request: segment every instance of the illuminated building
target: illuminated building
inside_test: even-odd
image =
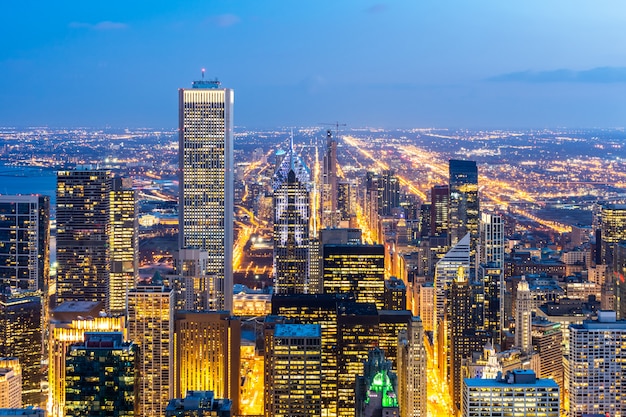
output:
[[[309,254],[310,258],[309,267],[309,274],[308,293],[313,294],[318,294],[323,293],[322,282],[322,260],[321,251],[322,247],[320,239],[314,238],[309,239]]]
[[[221,280],[216,274],[207,275],[207,271],[209,254],[205,249],[181,249],[175,254],[176,270],[179,275],[177,285],[172,287],[177,289],[176,300],[177,309],[184,310],[194,310],[201,311],[208,310],[215,311],[219,309],[222,302]]]
[[[138,415],[148,417],[160,417],[164,415],[169,399],[173,398],[174,351],[173,347],[174,337],[174,299],[172,290],[163,286],[155,285],[139,285],[128,293],[128,339],[139,345],[140,361],[139,409]]]
[[[383,309],[385,302],[384,260],[385,250],[384,245],[335,245],[329,244],[323,246],[323,286],[325,294],[340,293],[353,293],[357,301],[375,303],[377,308]]]
[[[41,363],[43,358],[42,305],[42,298],[39,292],[33,293],[22,293],[16,292],[12,295],[8,294],[0,294],[0,357],[13,357],[18,358],[21,370],[23,402],[27,405],[40,405],[42,401],[41,386],[43,375]]]
[[[569,378],[568,390],[570,402],[569,415],[576,417],[581,417],[587,414],[600,414],[607,413],[613,417],[622,417],[626,415],[626,384],[624,384],[624,375],[626,375],[626,320],[616,320],[616,313],[612,311],[600,310],[598,314],[598,320],[586,320],[581,324],[573,324],[569,326],[570,334],[570,344],[569,357],[567,362]]]
[[[451,245],[453,246],[469,232],[470,236],[472,253],[476,250],[476,246],[478,238],[479,210],[478,187],[478,175],[477,166],[475,161],[456,160],[449,160],[449,187],[450,195],[449,218],[449,232]]]
[[[626,205],[609,204],[602,207],[600,228],[601,232],[601,259],[603,264],[613,266],[614,254],[615,246],[620,242],[626,240]]]
[[[381,216],[388,216],[392,215],[392,209],[400,207],[400,182],[393,170],[383,170],[381,174],[378,177],[377,185],[378,191],[378,214]]]
[[[70,345],[84,341],[85,332],[126,332],[124,317],[99,317],[98,313],[102,303],[92,302],[67,302],[55,308],[51,313],[50,328],[50,339],[48,355],[48,381],[49,385],[47,410],[50,417],[64,417],[65,403],[65,393],[66,355]]]
[[[229,398],[232,402],[233,414],[237,414],[239,404],[241,321],[237,318],[231,317],[228,312],[202,312],[180,311],[175,314],[175,323],[174,346],[175,350],[174,369],[174,395],[178,398],[182,398],[188,391],[212,391],[218,398]]]
[[[432,332],[434,327],[433,321],[434,317],[434,311],[435,293],[434,289],[433,282],[425,282],[420,285],[419,298],[419,315],[422,319],[424,331],[428,331]]]
[[[616,245],[614,266],[616,278],[615,282],[616,284],[615,305],[619,319],[626,319],[626,241]]]
[[[337,305],[341,302],[354,302],[354,296],[347,294],[299,294],[297,295],[275,295],[272,300],[272,314],[281,316],[298,321],[304,324],[317,324],[321,325],[322,361],[322,416],[337,416],[337,380],[338,376],[337,359]]]
[[[392,370],[392,365],[391,361],[385,359],[385,353],[376,347],[368,353],[368,358],[363,364],[363,369],[362,374],[357,377],[355,392],[356,403],[354,416],[358,417],[389,416],[400,416],[398,400],[397,394],[398,390],[398,379],[396,375]]]
[[[401,417],[426,417],[427,393],[427,381],[426,366],[427,360],[423,342],[424,334],[424,329],[421,321],[419,317],[413,317],[408,330],[402,331],[398,334],[397,368],[398,382],[398,400]]]
[[[20,363],[18,358],[12,357],[7,358],[0,358],[0,408],[18,408],[22,407],[22,372]]]
[[[449,217],[450,195],[449,187],[446,185],[437,185],[431,188],[431,204],[429,205],[430,211],[430,236],[447,236],[449,225]]]
[[[49,275],[49,221],[50,211],[49,197],[36,195],[28,196],[0,195],[0,283],[7,285],[14,289],[27,289],[32,291],[41,290],[43,294],[47,294]]]
[[[208,81],[204,80],[192,82],[192,89],[179,89],[179,167],[180,171],[179,228],[179,249],[202,249],[208,252],[207,275],[214,276],[219,280],[218,291],[219,297],[216,310],[232,310],[233,217],[234,205],[233,199],[234,179],[233,144],[233,115],[234,93],[232,89],[220,88],[219,81]]]
[[[134,288],[138,278],[138,239],[137,204],[135,192],[132,188],[132,179],[128,178],[115,177],[111,181],[109,216],[109,247],[110,261],[109,284],[107,299],[107,311],[113,314],[125,314],[128,289]]]
[[[131,342],[124,342],[123,333],[99,332],[87,332],[84,336],[84,341],[70,346],[66,356],[65,395],[65,417],[102,416],[125,417],[137,416],[137,390],[139,376],[138,369],[138,357],[137,346]]]
[[[434,293],[433,325],[434,345],[437,351],[436,360],[437,365],[443,375],[447,375],[446,365],[447,361],[447,351],[448,342],[446,338],[449,333],[445,321],[446,315],[446,311],[449,306],[448,301],[449,290],[452,283],[460,273],[465,274],[469,274],[470,260],[470,235],[468,233],[439,260],[435,266]]]
[[[93,301],[106,302],[109,288],[109,231],[110,226],[109,215],[111,184],[111,172],[104,170],[80,169],[72,171],[58,171],[57,176],[57,209],[56,213],[57,227],[57,304],[67,301]]]
[[[501,343],[501,333],[505,328],[504,320],[505,316],[504,309],[505,288],[504,277],[504,224],[501,216],[493,214],[481,213],[478,254],[478,278],[482,283],[484,290],[484,328],[494,336],[496,343]]]
[[[352,204],[352,200],[353,186],[349,181],[339,181],[337,187],[338,191],[337,204],[337,209],[340,215],[340,220],[344,221],[349,220],[353,214]]]
[[[389,277],[391,278],[385,281],[385,297],[384,310],[406,310],[407,304],[406,286],[404,282],[396,277]]]
[[[555,323],[541,317],[535,317],[532,322],[532,342],[534,349],[539,356],[539,370],[536,375],[541,378],[548,378],[552,379],[559,385],[561,396],[561,401],[563,401],[563,395],[565,391],[564,380],[563,353],[562,346],[563,340],[563,336],[560,323]]]
[[[274,237],[274,267],[275,275],[274,294],[308,293],[310,252],[309,244],[310,198],[311,185],[310,172],[301,158],[295,154],[292,137],[289,152],[284,157],[273,177]]]
[[[320,230],[320,240],[322,245],[329,244],[362,244],[362,230],[357,228],[333,228],[331,229],[324,229]]]
[[[532,303],[531,294],[528,283],[523,276],[517,287],[515,323],[515,346],[519,348],[524,353],[529,353],[532,349]]]
[[[383,350],[386,356],[396,368],[397,362],[398,336],[400,332],[409,330],[413,320],[411,312],[407,310],[378,310],[378,325],[376,329],[378,338],[377,346]]]
[[[355,407],[354,389],[357,376],[362,372],[362,363],[367,359],[369,350],[378,343],[378,314],[375,304],[369,303],[340,302],[337,306],[337,360],[338,378],[337,399],[338,403],[337,410],[337,417],[354,417]]]
[[[212,391],[188,391],[185,397],[170,400],[165,413],[165,417],[230,417],[235,414],[231,412],[232,401],[229,399],[217,399]]]
[[[464,383],[463,404],[462,417],[481,416],[489,417],[508,416],[531,417],[560,417],[559,398],[559,387],[552,379],[538,379],[533,371],[518,369],[507,373],[502,379],[465,378]]]
[[[328,129],[326,139],[326,146],[323,159],[322,180],[322,227],[327,228],[337,227],[339,222],[338,203],[338,188],[337,165],[337,143],[336,138],[333,138],[331,131]]]
[[[271,314],[272,300],[272,295],[268,293],[256,293],[254,292],[250,293],[242,292],[238,294],[234,294],[233,299],[233,310],[232,315],[242,317],[257,317]]]
[[[321,358],[321,328],[319,324],[279,324],[275,325],[265,349],[265,384],[266,388],[265,409],[265,417],[292,417],[321,416],[322,367]]]

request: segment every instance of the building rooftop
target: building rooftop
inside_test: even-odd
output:
[[[530,370],[517,369],[517,370],[510,371],[503,377],[493,379],[471,378],[465,378],[464,381],[467,386],[471,388],[491,387],[494,388],[503,387],[513,385],[520,388],[554,388],[558,389],[558,384],[552,379],[537,379],[534,371]]]
[[[321,326],[318,324],[277,324],[274,331],[274,337],[321,337]]]

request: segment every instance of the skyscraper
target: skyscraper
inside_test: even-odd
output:
[[[269,338],[269,344],[265,350],[265,378],[266,384],[265,417],[282,416],[312,417],[321,415],[322,370],[321,359],[321,328],[319,324],[276,324]]]
[[[66,357],[65,394],[65,417],[100,416],[125,417],[137,416],[137,400],[139,376],[138,369],[138,355],[137,346],[131,342],[124,342],[122,332],[113,333],[96,332],[85,334],[85,341],[71,346]]]
[[[478,238],[479,208],[478,189],[478,175],[477,166],[475,161],[455,160],[449,160],[449,185],[450,197],[449,220],[449,228],[450,242],[453,247],[466,233],[470,233],[471,239],[471,250],[475,251]]]
[[[337,227],[339,222],[338,205],[338,188],[337,165],[337,140],[332,136],[332,132],[328,129],[326,139],[326,146],[323,161],[322,184],[322,226],[328,228]]]
[[[504,226],[501,216],[493,214],[481,213],[478,255],[478,278],[482,283],[484,290],[484,328],[493,335],[496,343],[501,343],[501,333],[504,329],[504,297],[505,293],[504,276]]]
[[[132,178],[114,177],[111,181],[109,216],[109,242],[110,266],[107,303],[107,311],[113,314],[125,314],[127,307],[126,303],[128,291],[135,287],[138,277],[138,243],[137,202],[135,192],[132,187]]]
[[[533,302],[528,283],[523,276],[517,287],[515,326],[515,346],[519,348],[523,353],[528,353],[532,351],[532,304]]]
[[[398,336],[398,357],[397,361],[398,377],[398,399],[400,410],[401,417],[426,417],[427,409],[427,383],[426,364],[427,360],[423,342],[424,330],[422,323],[419,317],[413,317],[411,325],[407,331],[401,331]]]
[[[60,304],[65,301],[91,301],[106,302],[109,289],[109,232],[110,226],[109,215],[111,184],[111,172],[104,170],[95,170],[86,168],[72,171],[59,171],[57,175],[57,260],[58,264],[57,275],[57,303]]]
[[[624,375],[626,375],[626,320],[617,321],[615,311],[598,311],[598,320],[586,320],[581,324],[573,324],[569,325],[570,337],[570,348],[568,365],[569,382],[568,387],[570,402],[569,414],[573,417],[581,417],[586,414],[608,413],[612,417],[624,417],[626,413],[626,384],[624,384]]]
[[[22,408],[22,372],[21,365],[18,358],[12,357],[7,358],[0,358],[0,408]]]
[[[368,354],[368,358],[363,364],[363,374],[358,376],[356,381],[355,396],[356,400],[355,413],[356,417],[382,416],[389,417],[400,416],[397,392],[398,392],[398,379],[396,374],[392,370],[392,365],[391,361],[385,359],[385,355],[383,351],[378,348],[374,348]]]
[[[449,216],[450,194],[449,187],[446,185],[437,185],[431,188],[430,220],[430,236],[442,236],[448,234],[449,222]]]
[[[192,82],[192,89],[179,89],[179,167],[180,171],[179,232],[179,249],[202,249],[208,252],[207,275],[215,276],[220,284],[218,291],[220,298],[217,309],[232,310],[233,279],[232,275],[233,247],[233,189],[234,185],[233,158],[233,115],[234,93],[232,89],[220,88],[219,81],[208,81],[203,80]]]
[[[275,273],[274,292],[278,294],[299,293],[307,293],[310,270],[309,265],[310,260],[309,223],[311,210],[310,203],[310,195],[311,185],[310,172],[300,157],[295,154],[292,137],[290,144],[290,149],[283,158],[273,177],[274,235],[274,265]]]
[[[174,354],[173,344],[174,340],[174,306],[173,291],[163,286],[155,285],[139,285],[128,293],[128,338],[139,346],[140,362],[139,411],[138,415],[149,417],[159,417],[164,415],[169,399],[173,398]]]
[[[49,197],[36,195],[28,196],[0,195],[0,283],[5,284],[15,289],[41,290],[45,294],[47,294],[49,276],[49,218],[50,214]]]
[[[626,240],[626,204],[619,205],[617,204],[608,204],[602,207],[601,216],[601,246],[600,251],[602,263],[608,265],[612,268],[614,267],[614,257],[617,244],[622,241]]]

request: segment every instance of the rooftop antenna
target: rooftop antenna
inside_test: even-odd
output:
[[[292,170],[294,167],[294,145],[293,132],[293,128],[291,128],[290,147],[290,163]]]
[[[204,81],[205,72],[205,68],[202,68],[201,72],[202,74],[202,78]]]
[[[337,140],[338,136],[338,130],[340,126],[347,126],[346,123],[340,123],[338,120],[337,122],[331,123],[319,123],[320,125],[335,126],[336,130],[335,131],[335,137]]]

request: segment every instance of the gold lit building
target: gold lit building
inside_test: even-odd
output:
[[[174,299],[172,290],[163,286],[155,285],[139,285],[128,293],[128,339],[139,346],[140,358],[139,415],[145,417],[160,417],[164,415],[169,401],[173,397],[173,364],[174,352],[173,348],[174,324]]]
[[[237,414],[239,405],[241,321],[237,318],[232,317],[226,312],[200,312],[182,311],[175,314],[175,327],[174,394],[176,398],[183,398],[188,391],[212,391],[216,397],[230,399],[232,403],[232,413]]]
[[[232,89],[220,88],[219,81],[208,81],[204,80],[192,82],[192,89],[179,89],[179,150],[180,186],[179,223],[180,232],[179,249],[202,249],[208,252],[207,275],[216,275],[221,282],[219,290],[220,295],[217,310],[232,310],[233,218],[233,184],[234,178],[233,163],[233,115],[234,93]]]

